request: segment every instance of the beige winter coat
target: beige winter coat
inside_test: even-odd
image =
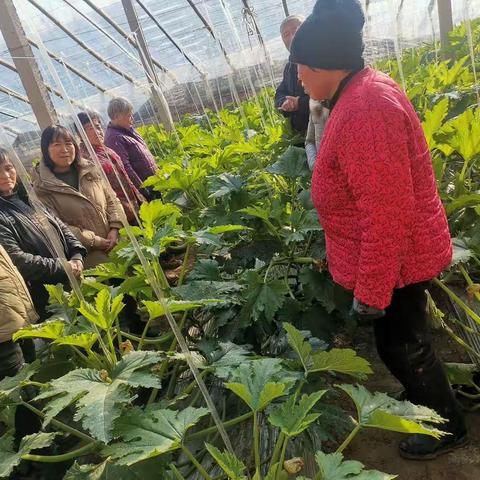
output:
[[[34,309],[32,301],[26,285],[21,275],[11,260],[4,248],[0,244],[0,342],[8,341],[12,339],[12,335],[27,324],[36,322],[38,317]]]
[[[98,248],[101,238],[106,238],[112,228],[120,229],[123,221],[127,221],[121,204],[99,167],[90,160],[80,159],[77,166],[79,178],[79,190],[75,189],[58,179],[50,169],[42,162],[34,173],[33,178],[33,185],[36,193],[41,201],[59,217],[63,222],[67,224],[75,235],[87,249],[89,253],[84,262],[86,269],[108,260],[107,254]]]

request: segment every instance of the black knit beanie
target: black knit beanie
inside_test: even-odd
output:
[[[365,21],[365,17],[359,0],[317,0],[312,13],[299,28],[293,39],[289,58],[291,62],[325,70],[346,70],[351,71],[363,68],[364,64],[363,54],[364,48],[362,31]]]

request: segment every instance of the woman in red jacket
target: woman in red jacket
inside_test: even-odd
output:
[[[354,292],[353,310],[362,318],[372,321],[379,355],[392,373],[403,385],[409,401],[433,408],[450,422],[442,427],[452,433],[441,440],[422,435],[411,436],[400,444],[401,455],[409,458],[428,459],[465,444],[467,440],[465,424],[444,370],[433,349],[426,311],[426,289],[429,281],[449,265],[453,253],[446,216],[438,194],[429,151],[418,116],[403,91],[386,75],[364,66],[362,33],[364,22],[364,15],[358,0],[318,0],[311,15],[298,30],[292,43],[290,60],[298,65],[298,75],[310,97],[315,100],[328,102],[331,111],[319,151],[312,180],[312,197],[326,235],[327,251],[330,272],[337,283]]]

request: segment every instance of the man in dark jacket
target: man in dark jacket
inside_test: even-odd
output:
[[[309,119],[309,98],[298,79],[297,72],[297,65],[293,63],[289,62],[285,66],[282,83],[277,88],[275,99],[275,107],[285,116],[289,118],[293,129],[300,134],[305,135],[308,125]],[[296,32],[304,20],[302,16],[292,15],[284,19],[280,27],[280,32],[284,43],[289,52],[291,43]]]

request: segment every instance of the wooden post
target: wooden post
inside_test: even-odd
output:
[[[149,51],[143,30],[138,19],[132,0],[122,0],[123,7],[128,21],[131,32],[136,35],[136,45],[151,89],[152,99],[156,108],[159,118],[164,125],[167,131],[173,130],[173,119],[167,102],[161,90],[159,81],[152,58]]]
[[[445,49],[450,46],[449,34],[453,29],[453,21],[452,4],[451,0],[437,0],[439,20],[441,43],[442,48]]]
[[[58,123],[58,117],[51,99],[30,45],[15,7],[13,0],[3,0],[1,9],[0,20],[0,28],[21,80],[40,128],[43,129],[53,124]]]

